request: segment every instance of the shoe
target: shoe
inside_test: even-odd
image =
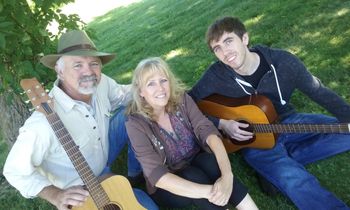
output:
[[[128,176],[127,178],[129,181],[132,187],[138,187],[146,182],[145,181],[142,171],[141,173],[137,174],[139,175],[133,176]]]
[[[278,188],[277,188],[271,183],[262,176],[263,175],[257,174],[257,178],[260,186],[263,192],[269,196],[275,196],[280,193],[279,192]]]

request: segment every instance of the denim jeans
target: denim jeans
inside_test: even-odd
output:
[[[147,194],[143,191],[139,189],[135,188],[133,188],[133,192],[134,192],[136,198],[141,205],[148,210],[158,210],[158,207],[154,202],[149,196],[148,194]]]
[[[345,203],[340,200],[333,194],[321,186],[317,179],[304,168],[304,165],[350,150],[350,134],[327,134],[303,133],[295,134],[287,133],[279,135],[274,148],[266,150],[252,149],[251,148],[242,150],[245,160],[260,174],[268,180],[284,194],[289,197],[296,206],[301,210],[309,210],[314,209],[321,210],[350,209]],[[300,114],[293,114],[286,119],[281,123],[311,123],[316,124],[337,123],[336,118],[331,117],[319,114]]]
[[[128,166],[128,176],[135,176],[142,172],[142,169],[140,164],[136,158],[134,152],[131,147],[129,138],[127,134],[125,123],[126,119],[125,112],[125,107],[121,107],[114,115],[110,120],[109,131],[108,135],[109,141],[109,153],[106,171],[110,170],[110,167],[113,163],[126,144],[128,144],[128,158],[127,162]]]

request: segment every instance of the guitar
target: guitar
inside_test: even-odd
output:
[[[204,114],[227,120],[230,119],[249,124],[249,127],[244,129],[255,134],[252,139],[245,141],[240,141],[228,137],[223,134],[224,137],[223,142],[227,152],[230,153],[238,151],[240,149],[247,147],[263,149],[269,149],[274,147],[278,132],[279,133],[349,133],[350,129],[350,124],[342,123],[344,124],[277,124],[278,116],[271,101],[266,97],[262,95],[254,95],[241,98],[231,98],[216,94],[214,94],[201,100],[197,104],[200,109]]]
[[[93,210],[97,209],[112,210],[146,210],[137,201],[133,192],[130,184],[126,178],[119,175],[111,176],[100,183],[97,177],[93,173],[90,167],[74,141],[57,114],[54,110],[54,100],[48,96],[35,77],[31,79],[24,79],[20,81],[21,86],[25,91],[35,109],[36,110],[44,114],[71,161],[90,194],[90,195],[82,207],[72,207],[76,210]]]

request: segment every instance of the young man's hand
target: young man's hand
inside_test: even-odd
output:
[[[248,124],[239,122],[232,120],[230,120],[220,119],[219,125],[219,129],[223,131],[229,137],[239,141],[243,141],[251,139],[253,137],[253,133],[246,131],[240,128],[246,128],[250,125]]]

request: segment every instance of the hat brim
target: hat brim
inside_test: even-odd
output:
[[[72,51],[62,54],[54,54],[43,56],[40,60],[41,63],[47,67],[51,69],[54,69],[57,61],[61,56],[85,56],[98,57],[100,58],[103,65],[109,62],[114,59],[116,55],[115,54],[100,52],[88,50],[74,50],[76,51]]]

